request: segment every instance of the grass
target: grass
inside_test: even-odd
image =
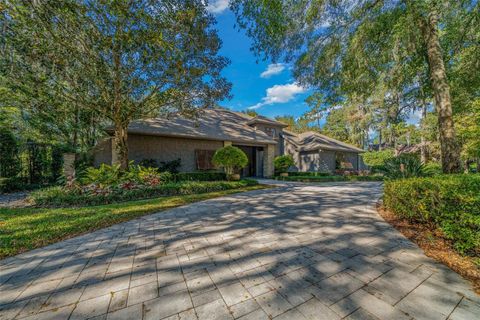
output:
[[[241,192],[268,188],[270,186],[260,185],[255,185],[234,189],[200,194],[173,196],[104,205],[73,208],[32,208],[0,209],[0,259],[33,249],[41,247],[88,232],[106,227],[151,213],[157,212],[191,203]]]

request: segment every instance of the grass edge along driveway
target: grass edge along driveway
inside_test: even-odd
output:
[[[195,202],[219,197],[231,194],[248,191],[268,188],[271,186],[261,185],[255,185],[235,189],[199,194],[162,197],[157,198],[104,205],[69,208],[28,208],[0,209],[0,259],[15,255],[33,249],[45,246],[53,243],[129,220],[151,213],[162,211]]]

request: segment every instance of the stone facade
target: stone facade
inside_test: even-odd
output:
[[[267,145],[264,152],[263,159],[263,175],[266,177],[270,177],[274,175],[274,160],[273,162],[275,155],[275,145]]]

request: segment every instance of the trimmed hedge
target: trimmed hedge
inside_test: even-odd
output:
[[[384,180],[383,176],[349,176],[333,175],[328,176],[300,176],[276,177],[276,180],[288,181],[309,182],[326,182],[347,181],[382,181]]]
[[[125,190],[120,190],[112,193],[95,195],[79,194],[72,193],[61,187],[54,187],[40,190],[32,193],[30,197],[34,202],[36,206],[60,207],[63,206],[78,206],[106,204],[118,202],[151,198],[163,196],[186,195],[213,192],[234,189],[258,184],[257,180],[246,179],[238,181],[206,181],[202,182],[186,181],[173,183],[169,183],[148,188]]]
[[[434,225],[442,230],[446,238],[452,240],[455,249],[463,254],[480,255],[480,175],[469,175],[460,174],[456,175],[443,175],[426,178],[413,178],[386,182],[384,190],[384,205],[395,214],[410,221]]]
[[[213,171],[211,172],[185,172],[177,173],[173,175],[173,180],[176,181],[223,181],[227,179],[226,174],[225,172],[217,172]]]
[[[331,173],[327,172],[288,172],[288,175],[291,176],[304,176],[302,177],[309,176],[331,176]]]

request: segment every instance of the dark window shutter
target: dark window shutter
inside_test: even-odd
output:
[[[195,150],[196,160],[197,170],[208,170],[213,169],[215,168],[212,161],[215,151],[213,150]]]
[[[215,168],[213,164],[213,158],[215,151],[213,150],[207,150],[206,155],[206,163],[207,169],[209,169],[210,170]]]

